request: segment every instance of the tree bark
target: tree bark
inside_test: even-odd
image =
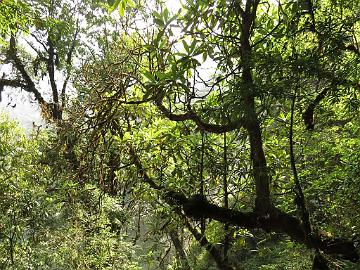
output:
[[[241,63],[243,71],[242,76],[243,85],[247,85],[248,89],[241,89],[240,91],[242,94],[241,98],[244,98],[245,102],[245,124],[244,126],[248,132],[250,145],[251,157],[250,155],[253,167],[253,175],[255,183],[255,189],[256,195],[255,208],[257,212],[267,213],[271,210],[272,206],[270,198],[270,186],[269,188],[270,178],[268,172],[266,160],[263,148],[262,138],[260,124],[256,113],[255,102],[255,87],[252,76],[251,67],[252,58],[251,57],[250,34],[253,23],[256,16],[256,12],[258,1],[250,1],[248,0],[246,4],[246,9],[240,15],[242,19],[241,48]]]

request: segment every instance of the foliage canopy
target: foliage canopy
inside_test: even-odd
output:
[[[1,212],[7,217],[0,225],[3,237],[0,243],[4,267],[58,267],[66,269],[157,269],[333,269],[358,267],[360,187],[359,92],[359,1],[306,0],[292,1],[182,1],[177,11],[166,2],[122,1],[69,1],[40,0],[19,2],[2,1],[0,21],[7,20],[11,7],[21,11],[2,27],[4,63],[8,63],[15,72],[0,78],[0,90],[19,88],[31,93],[52,127],[29,138],[14,139],[10,132],[19,132],[12,122],[3,119],[1,126],[1,168],[8,173],[1,176]],[[44,77],[48,82],[48,91],[42,87]],[[304,251],[310,260],[303,260]]]

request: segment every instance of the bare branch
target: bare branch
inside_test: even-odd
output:
[[[14,64],[15,68],[19,71],[23,78],[27,86],[23,88],[25,91],[33,93],[35,95],[35,99],[41,104],[46,104],[46,103],[41,94],[37,89],[34,83],[27,72],[24,65],[20,59],[17,55],[17,51],[15,37],[12,35],[10,39],[10,46],[8,51],[8,55],[9,59],[11,59]]]

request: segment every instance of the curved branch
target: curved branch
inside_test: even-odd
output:
[[[317,105],[325,98],[327,93],[328,93],[329,88],[326,88],[318,94],[314,100],[309,104],[306,110],[303,114],[302,116],[307,130],[312,131],[310,130],[314,130],[314,111]]]
[[[191,110],[183,114],[177,114],[171,113],[171,111],[164,106],[160,101],[155,101],[156,104],[160,111],[169,119],[173,121],[179,122],[183,121],[192,120],[197,126],[200,130],[219,134],[235,130],[240,128],[244,126],[244,124],[242,120],[231,122],[225,125],[220,125],[207,123],[202,120],[195,112],[191,111]]]
[[[10,39],[10,46],[8,52],[8,58],[12,60],[14,64],[16,69],[19,71],[23,78],[26,84],[27,85],[23,88],[25,91],[33,93],[35,95],[35,99],[41,104],[47,104],[45,100],[43,98],[41,94],[37,89],[34,83],[27,72],[25,68],[25,66],[17,55],[17,51],[15,37],[12,35]]]
[[[332,88],[340,85],[344,87],[352,87],[356,89],[360,90],[360,83],[357,81],[353,81],[335,76],[330,72],[325,71],[321,72],[321,78],[329,79],[331,81],[331,85],[328,87],[322,90],[308,106],[306,110],[302,115],[306,129],[310,131],[314,130],[315,123],[314,122],[314,111],[317,105],[324,99],[325,99],[329,92]]]

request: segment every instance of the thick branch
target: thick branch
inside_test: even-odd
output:
[[[174,114],[169,111],[160,101],[156,101],[156,104],[160,111],[169,119],[173,121],[178,121],[176,122],[191,120],[197,125],[200,130],[219,134],[231,131],[238,129],[243,126],[243,122],[241,121],[231,122],[225,125],[218,125],[214,124],[206,123],[194,112],[193,111],[189,111],[183,114]]]
[[[34,82],[32,80],[26,70],[24,65],[17,55],[16,43],[15,38],[14,36],[11,36],[10,41],[10,47],[8,51],[8,55],[10,60],[12,60],[14,64],[16,69],[19,71],[23,78],[27,86],[23,88],[25,91],[33,93],[35,95],[35,99],[41,104],[47,104],[40,93],[35,86]]]
[[[51,110],[51,116],[53,120],[61,120],[62,118],[62,109],[59,103],[59,96],[55,79],[55,65],[58,59],[58,57],[55,52],[55,48],[53,42],[50,37],[50,33],[48,33],[48,38],[47,43],[48,47],[47,70],[50,82],[52,93],[53,102]]]
[[[3,87],[6,86],[15,87],[26,88],[27,86],[27,85],[23,83],[19,80],[7,79],[2,78],[1,80],[0,78],[0,92],[3,91]]]
[[[312,235],[313,241],[308,242],[300,220],[274,207],[271,212],[265,215],[263,215],[257,212],[245,212],[224,208],[208,202],[205,197],[199,195],[195,195],[191,198],[187,198],[182,194],[170,191],[165,194],[164,198],[169,204],[177,207],[181,206],[185,214],[196,219],[207,218],[249,229],[262,229],[268,232],[273,231],[273,232],[284,233],[291,237],[294,241],[305,244],[308,248],[318,248],[325,253],[331,255],[339,255],[344,259],[350,260],[355,262],[360,259],[353,242],[340,239],[323,238],[318,235]]]
[[[56,107],[59,107],[59,97],[57,89],[57,87],[55,79],[55,49],[52,41],[49,35],[48,40],[48,50],[47,69],[49,77],[52,94],[53,101]]]
[[[17,87],[26,88],[26,85],[22,83],[18,80],[11,80],[3,78],[1,78],[0,81],[0,103],[2,100],[2,94],[1,96],[3,89],[4,91],[4,86]]]

